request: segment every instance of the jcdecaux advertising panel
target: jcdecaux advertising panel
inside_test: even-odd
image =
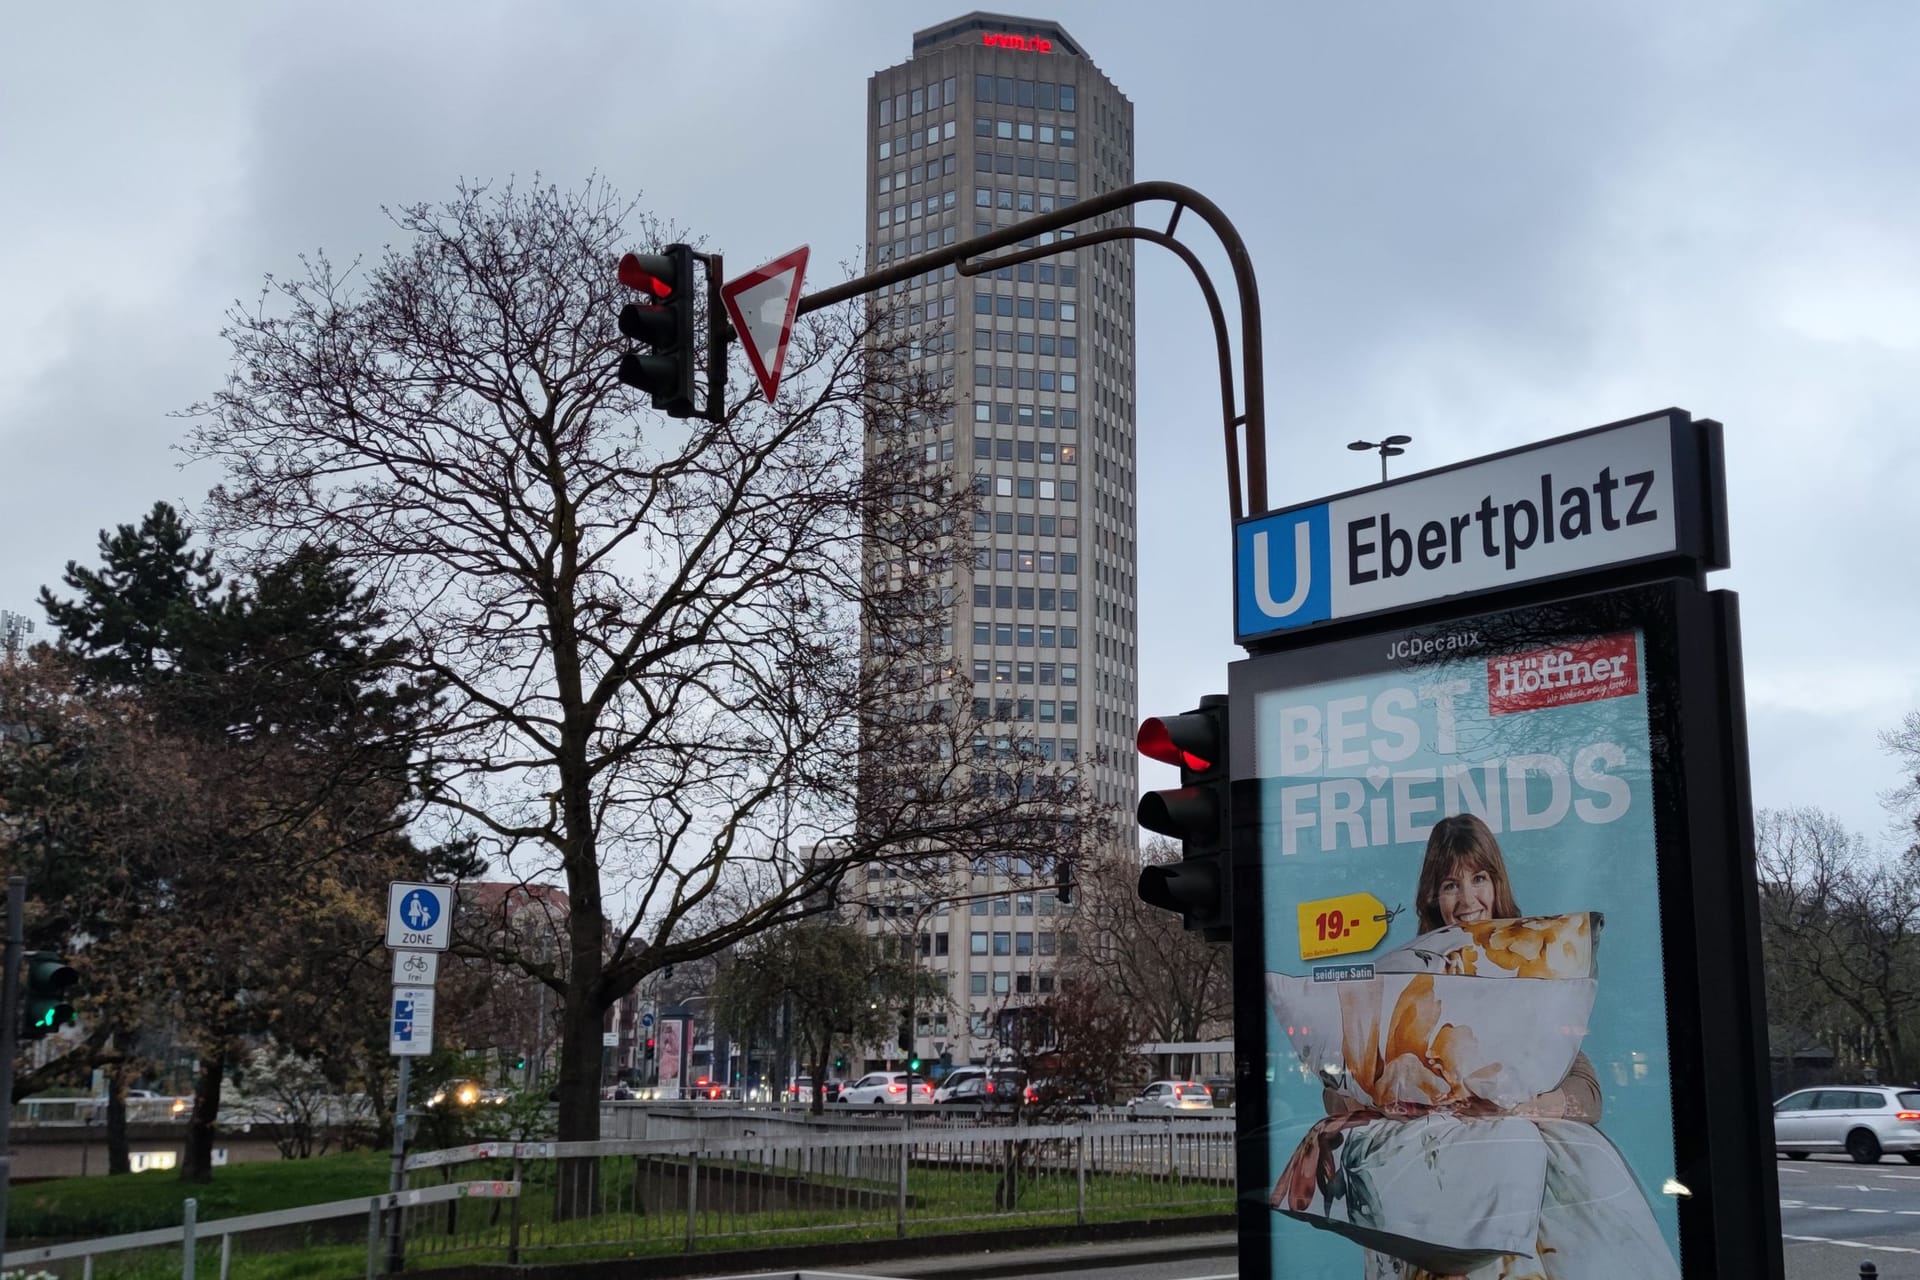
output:
[[[1488,618],[1444,636],[1433,657],[1400,657],[1409,643],[1319,655],[1314,681],[1251,692],[1253,773],[1261,791],[1260,858],[1267,875],[1263,982],[1274,1061],[1268,1112],[1274,1248],[1287,1276],[1679,1276],[1676,1212],[1661,1187],[1675,1169],[1643,634],[1637,628],[1546,637]]]

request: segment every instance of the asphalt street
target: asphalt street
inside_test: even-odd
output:
[[[1883,1279],[1920,1280],[1920,1166],[1909,1165],[1893,1156],[1876,1165],[1858,1165],[1841,1156],[1816,1156],[1804,1161],[1778,1161],[1782,1228],[1788,1280],[1856,1280],[1861,1262],[1872,1261]]]
[[[1845,1158],[1816,1156],[1804,1161],[1778,1161],[1786,1280],[1859,1280],[1861,1263],[1872,1262],[1882,1280],[1920,1280],[1920,1168],[1891,1157],[1878,1165],[1858,1165]],[[1237,1271],[1230,1235],[1217,1234],[1184,1240],[1144,1241],[1022,1251],[999,1256],[977,1254],[965,1259],[924,1259],[866,1267],[867,1274],[910,1278],[973,1275],[1054,1280],[1229,1280]],[[1179,1249],[1184,1256],[1154,1259],[1155,1248]]]

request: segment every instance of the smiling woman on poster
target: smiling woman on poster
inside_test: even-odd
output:
[[[1333,984],[1270,973],[1269,997],[1302,1056],[1320,1071],[1327,1117],[1310,1129],[1273,1188],[1273,1209],[1359,1243],[1363,1280],[1572,1280],[1629,1275],[1650,1279],[1678,1275],[1651,1209],[1616,1148],[1599,1130],[1602,1091],[1581,1047],[1596,990],[1599,913],[1522,916],[1499,844],[1486,822],[1469,813],[1439,819],[1428,835],[1415,888],[1419,936],[1379,957],[1367,978]]]
[[[1471,936],[1461,926],[1521,917],[1503,855],[1491,830],[1476,815],[1463,814],[1441,819],[1430,832],[1415,892],[1415,904],[1421,936],[1405,950],[1420,956],[1443,955],[1471,943]],[[1558,1086],[1512,1108],[1507,1114],[1544,1119],[1569,1119],[1597,1125],[1603,1113],[1600,1086],[1589,1058],[1581,1051]],[[1359,1105],[1329,1088],[1323,1096],[1329,1115],[1345,1115]],[[1483,1104],[1479,1114],[1494,1114],[1489,1104]],[[1393,966],[1392,958],[1383,957],[1382,965]]]

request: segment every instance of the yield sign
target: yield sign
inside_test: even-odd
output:
[[[769,402],[773,400],[780,380],[801,290],[810,248],[803,246],[724,284],[721,291],[724,304],[744,347],[760,385]]]

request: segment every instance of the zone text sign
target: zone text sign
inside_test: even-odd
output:
[[[1448,597],[1478,594],[1615,566],[1689,556],[1724,568],[1718,423],[1693,421],[1681,410],[1669,410],[1239,522],[1235,532],[1235,632],[1243,644],[1319,624],[1405,609]]]
[[[452,917],[451,885],[409,882],[390,882],[386,946],[398,950],[444,951],[449,947]]]

